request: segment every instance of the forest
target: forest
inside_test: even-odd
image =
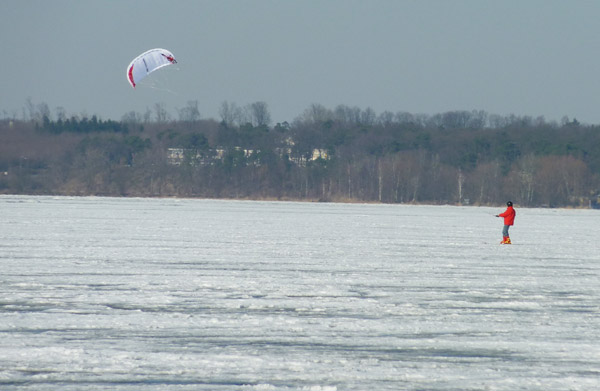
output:
[[[84,115],[66,115],[63,109],[52,115],[46,104],[33,105],[29,102],[22,118],[0,118],[0,194],[66,195],[79,196],[185,197],[251,199],[473,205],[500,205],[511,199],[517,206],[538,207],[597,207],[600,190],[600,126],[583,124],[565,117],[559,123],[539,117],[494,115],[483,111],[454,111],[431,115],[385,112],[378,114],[374,110],[340,105],[332,109],[314,103],[292,121],[273,124],[266,102],[256,102],[243,107],[223,101],[218,119],[201,118],[197,101],[177,110],[178,118],[171,116],[160,102],[143,114],[130,112],[117,121]]]

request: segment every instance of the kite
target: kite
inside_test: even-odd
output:
[[[127,69],[127,79],[134,89],[137,83],[151,73],[163,67],[178,63],[177,62],[172,53],[167,50],[158,48],[146,51],[131,61]]]

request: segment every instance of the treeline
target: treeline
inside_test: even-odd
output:
[[[190,102],[186,108],[179,110],[179,120],[170,119],[162,105],[156,105],[156,117],[129,113],[120,121],[105,121],[93,116],[51,118],[48,111],[24,120],[0,119],[0,193],[132,196],[156,196],[382,202],[393,203],[473,204],[480,205],[502,204],[509,199],[522,206],[590,206],[597,201],[600,188],[600,127],[564,118],[560,123],[548,122],[541,118],[491,115],[482,111],[456,111],[433,115],[385,112],[378,115],[373,110],[342,106],[331,109],[313,104],[294,120],[272,125],[267,105],[261,101],[241,108],[225,101],[220,112],[221,120],[201,119],[196,102]]]
[[[63,120],[62,118],[52,122],[49,117],[45,116],[42,119],[41,128],[45,131],[56,134],[59,134],[64,132],[83,133],[105,132],[122,133],[127,133],[128,131],[127,125],[115,121],[109,120],[104,121],[94,115],[90,118],[84,117],[80,119],[74,116]],[[35,124],[39,129],[40,125]]]

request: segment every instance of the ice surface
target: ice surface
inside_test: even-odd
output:
[[[502,221],[492,216],[503,210],[491,208],[233,201],[1,196],[0,201],[0,390],[301,390],[600,390],[600,214],[596,210],[517,209],[516,225],[510,230],[514,245],[500,245]]]

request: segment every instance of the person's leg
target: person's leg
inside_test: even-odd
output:
[[[509,225],[504,225],[503,230],[503,244],[511,244],[511,241],[509,235]]]

